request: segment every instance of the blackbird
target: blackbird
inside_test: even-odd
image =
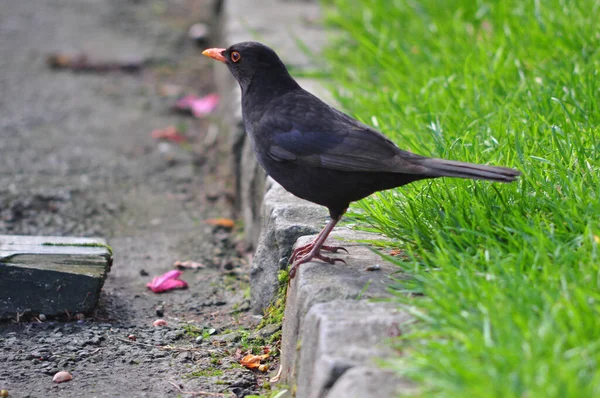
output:
[[[507,182],[513,182],[521,173],[511,168],[473,164],[449,160],[424,157],[401,149],[379,132],[330,106],[299,86],[278,56],[271,48],[256,42],[242,42],[226,48],[213,48],[205,50],[203,54],[226,64],[241,87],[244,126],[259,162],[268,174],[288,191],[301,198],[327,207],[332,219],[311,243],[295,249],[290,258],[292,278],[298,266],[313,259],[319,259],[331,264],[344,260],[323,256],[320,251],[336,252],[343,247],[323,245],[329,234],[346,211],[350,203],[363,198],[377,191],[398,187],[418,180],[441,177],[452,177]]]

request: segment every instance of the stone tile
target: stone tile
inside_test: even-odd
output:
[[[106,241],[99,238],[86,238],[0,235],[0,307],[0,318],[14,317],[18,313],[28,312],[55,315],[68,311],[72,313],[82,312],[89,313],[94,309],[107,274],[112,264],[112,254],[106,245]]]
[[[297,361],[297,398],[318,398],[326,396],[328,390],[337,384],[339,378],[350,369],[357,366],[367,366],[376,367],[378,361],[395,355],[388,344],[390,338],[406,327],[412,319],[407,313],[401,311],[395,303],[375,302],[368,302],[364,300],[336,300],[326,303],[315,304],[308,312],[299,333],[300,337],[297,343],[300,349]],[[372,396],[386,396],[377,394]]]
[[[325,225],[328,219],[327,212],[325,208],[300,199],[287,192],[279,184],[268,178],[267,188],[262,207],[262,223],[260,237],[251,268],[252,303],[253,309],[259,313],[270,304],[276,295],[278,286],[277,275],[280,269],[287,267],[287,262],[284,258],[289,257],[292,248],[298,237],[317,233],[319,228]]]
[[[346,398],[350,397],[355,398],[378,398],[397,397],[404,393],[408,393],[415,392],[415,386],[408,382],[401,379],[395,374],[377,367],[357,366],[346,371],[327,393],[326,398]]]
[[[389,298],[391,294],[388,289],[392,275],[398,272],[398,267],[384,261],[362,243],[354,242],[358,240],[368,240],[385,239],[379,235],[354,231],[341,227],[335,229],[332,235],[336,240],[328,240],[328,244],[341,245],[347,248],[349,254],[343,253],[332,255],[345,260],[347,264],[336,263],[332,265],[319,261],[310,262],[300,266],[296,276],[291,282],[288,288],[282,336],[282,353],[283,377],[290,382],[297,376],[296,365],[296,345],[304,326],[305,318],[307,314],[314,305],[340,299],[350,299]],[[366,267],[379,264],[380,271],[366,271]],[[314,237],[304,237],[299,239],[297,244],[304,244]]]

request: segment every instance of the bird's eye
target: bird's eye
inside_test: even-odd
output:
[[[233,51],[230,56],[231,60],[235,63],[239,61],[241,58],[241,56],[239,52]]]

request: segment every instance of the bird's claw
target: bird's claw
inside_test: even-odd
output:
[[[292,266],[289,272],[289,281],[294,278],[298,268],[300,265],[308,262],[314,259],[318,259],[325,262],[333,265],[337,262],[344,263],[342,264],[347,265],[346,261],[342,259],[338,258],[333,258],[327,257],[323,255],[319,251],[311,255],[310,253],[299,258],[295,262],[289,261]],[[326,250],[334,253],[338,250],[343,250],[349,253],[345,248],[341,247],[330,247],[328,246]],[[320,250],[324,250],[323,246]],[[300,254],[307,254],[304,252]],[[294,258],[294,255],[291,256]]]
[[[302,256],[306,254],[311,251],[314,247],[313,241],[310,243],[299,247],[294,250],[288,262],[289,264],[293,264],[298,256]],[[341,250],[349,254],[348,250],[346,248],[339,246],[330,246],[324,245],[320,247],[320,251],[324,251],[333,253],[337,253]]]
[[[323,245],[321,248],[321,250],[330,252],[335,253],[336,253],[341,250],[345,251],[348,255],[349,253],[349,251],[345,248],[341,246],[329,246]]]
[[[343,259],[326,257],[322,255],[319,253],[318,253],[314,255],[314,258],[316,258],[333,265],[334,264],[337,262],[340,262],[345,264],[346,266],[347,264]]]

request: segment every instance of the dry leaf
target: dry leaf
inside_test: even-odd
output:
[[[209,219],[205,220],[206,223],[212,225],[222,227],[228,229],[230,229],[234,227],[235,223],[232,219],[226,218],[216,218],[212,219]]]
[[[402,254],[402,250],[398,249],[394,249],[396,250],[392,250],[389,254],[392,256],[397,256],[401,254]]]
[[[182,142],[187,141],[187,137],[186,137],[179,132],[175,126],[168,126],[167,128],[154,130],[151,134],[153,139],[170,141],[178,143]]]
[[[261,367],[261,361],[262,361],[269,357],[269,354],[259,355],[248,354],[241,359],[240,364],[245,367],[249,369],[254,369],[259,368],[260,365]]]
[[[173,265],[173,267],[180,269],[196,269],[205,268],[205,265],[201,263],[190,261],[175,261]]]
[[[58,383],[60,383],[72,380],[73,377],[72,376],[69,372],[65,371],[60,371],[56,373],[53,378],[53,382]]]

